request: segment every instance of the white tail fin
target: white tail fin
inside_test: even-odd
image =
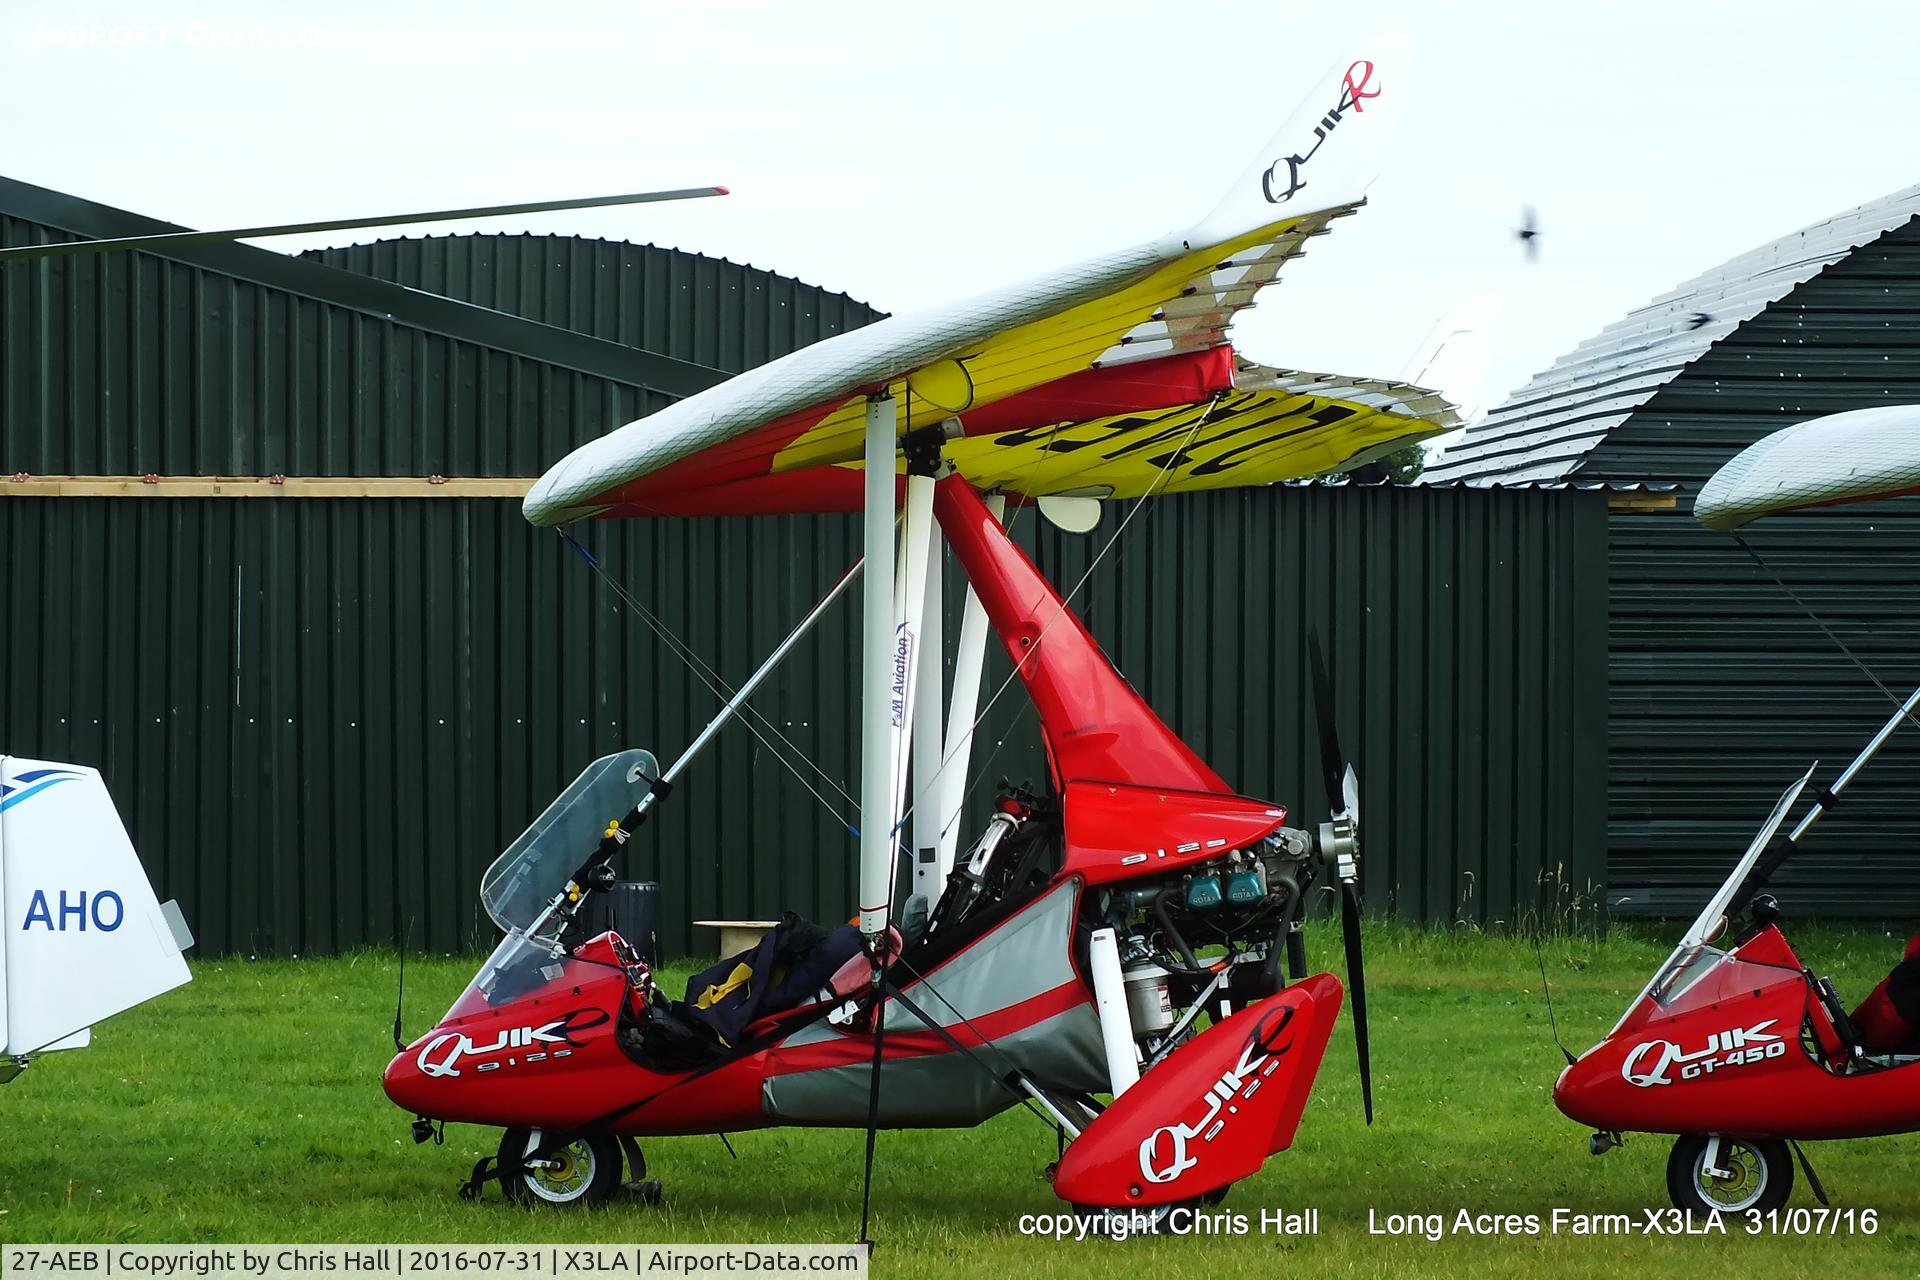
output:
[[[1384,163],[1392,125],[1405,113],[1411,60],[1409,46],[1399,38],[1381,38],[1336,62],[1230,188],[1211,214],[1186,236],[1192,246],[1220,244],[1293,217],[1359,202]]]
[[[86,767],[0,756],[0,897],[5,914],[0,933],[0,1015],[5,1025],[4,1055],[15,1056],[77,1046],[90,1025],[189,981],[190,975],[167,917],[158,903],[99,773]]]

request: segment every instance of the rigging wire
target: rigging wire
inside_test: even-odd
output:
[[[1177,448],[1169,452],[1158,474],[1092,559],[1085,570],[1066,593],[1052,615],[1042,627],[1039,635],[996,688],[969,728],[969,738],[977,732],[1000,699],[1020,674],[1028,660],[1037,652],[1048,631],[1064,615],[1101,563],[1114,548],[1137,516],[1160,496],[1175,464],[1224,398],[1222,393],[1216,393],[1205,412],[1198,416]],[[966,796],[973,796],[987,775],[986,767],[1007,741],[1003,737],[980,767],[981,771],[965,790]],[[903,828],[916,805],[909,804],[896,827],[896,832]],[[928,786],[944,772],[949,761],[944,759],[928,781]],[[959,821],[958,811],[941,830],[943,836]]]
[[[656,614],[627,590],[584,545],[563,527],[557,531],[625,605],[723,702],[732,696],[734,688]],[[741,708],[743,722],[760,742],[840,825],[857,836],[859,830],[796,766],[788,753],[801,761],[858,813],[858,805],[843,784],[748,703]],[[1176,462],[1225,397],[1217,392],[1174,450],[1169,452],[1157,475],[1066,594],[1037,639],[1035,647],[1073,601],[1143,508],[1159,495]],[[1034,650],[1030,649],[1003,679],[969,727],[968,736],[975,734],[1010,686]],[[1003,736],[980,765],[977,777],[964,789],[967,797],[976,794],[991,764],[1007,743]],[[896,841],[917,805],[909,803],[892,830]],[[1029,481],[1049,455],[1043,448],[1028,466]],[[1009,534],[1017,526],[1020,509],[1016,505],[1004,528]],[[929,785],[943,774],[950,760],[943,760],[928,781]],[[958,812],[941,831],[943,836],[960,820]],[[778,740],[785,752],[768,740],[767,734]],[[1063,424],[1052,425],[1049,440]]]
[[[905,962],[903,958],[896,958],[893,964],[907,973],[911,981],[930,994],[964,1026],[978,1038],[981,1043],[975,1048],[990,1051],[1007,1070],[1007,1076],[1020,1075],[1021,1067],[970,1019],[935,987],[929,977]],[[1020,1101],[1024,1108],[1058,1131],[1060,1127],[1056,1120],[1038,1107],[1030,1097],[1006,1084],[1006,1076],[994,1076]]]
[[[1819,629],[1872,683],[1897,708],[1901,708],[1908,723],[1920,726],[1920,720],[1913,712],[1905,710],[1906,701],[1885,683],[1831,628],[1760,555],[1758,551],[1741,536],[1735,533],[1734,539],[1748,555]]]
[[[559,531],[564,540],[576,550],[602,580],[631,610],[639,615],[658,638],[688,666],[713,695],[725,703],[733,694],[735,689],[671,631],[662,620],[623,587],[587,549],[562,527]],[[747,703],[741,707],[743,722],[767,751],[783,764],[839,825],[857,834],[857,829],[813,784],[780,749],[767,739],[755,722],[759,722],[790,751],[804,761],[850,804],[855,803],[839,783]]]
[[[736,690],[696,650],[680,639],[666,622],[628,591],[585,546],[564,527],[556,530],[631,611],[639,616],[658,639],[695,674],[711,693],[725,703]],[[836,822],[858,838],[858,824],[849,821],[799,770],[796,766],[755,727],[755,721],[801,761],[857,813],[859,806],[843,784],[748,703],[740,708],[741,717],[763,746],[791,773]],[[1028,465],[1027,478],[1029,482],[1048,455],[1043,448]],[[1063,424],[1055,423],[1049,430],[1049,442],[1055,437]],[[1018,519],[1018,507],[1006,526],[1010,533]],[[911,414],[912,392],[906,392],[908,418]]]

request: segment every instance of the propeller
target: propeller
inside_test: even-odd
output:
[[[1363,1103],[1367,1124],[1373,1123],[1370,1054],[1361,932],[1361,904],[1359,895],[1360,809],[1358,775],[1341,751],[1334,718],[1332,685],[1317,633],[1308,634],[1308,650],[1313,698],[1318,726],[1330,818],[1319,827],[1318,846],[1323,860],[1331,867],[1340,887],[1342,902],[1342,928]]]
[[[188,230],[136,236],[24,245],[0,248],[0,263],[116,250],[137,249],[164,249],[178,246],[318,232],[418,224],[441,221],[693,199],[729,194],[724,186],[703,187],[403,214],[387,215],[210,231]]]

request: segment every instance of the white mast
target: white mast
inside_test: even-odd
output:
[[[945,879],[939,860],[940,833],[939,772],[943,759],[944,711],[944,600],[943,577],[945,542],[936,526],[926,545],[924,600],[917,648],[923,668],[916,673],[912,748],[913,778],[912,805],[912,893],[923,899],[929,909],[938,901]]]
[[[958,819],[963,805],[989,624],[983,607],[970,584],[967,592],[956,657],[936,809],[940,828],[938,882],[943,885],[954,864],[960,832]],[[983,501],[996,520],[1004,519],[1005,496],[991,493]]]
[[[890,756],[892,764],[891,805],[892,827],[898,827],[907,792],[912,737],[919,714],[916,706],[921,655],[925,647],[922,638],[928,568],[932,547],[932,505],[935,481],[929,476],[909,474],[905,482],[905,497],[895,595],[893,600],[894,646],[890,662]],[[895,848],[901,844],[896,830]]]
[[[861,660],[862,664],[859,916],[860,931],[871,939],[883,935],[889,924],[897,794],[893,786],[892,688],[894,675],[894,521],[897,437],[897,402],[886,392],[868,399],[865,430],[864,536],[865,552]]]

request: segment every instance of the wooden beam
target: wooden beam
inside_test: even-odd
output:
[[[532,486],[534,479],[519,477],[291,477],[15,475],[0,477],[0,497],[238,498],[332,498],[361,499],[434,498],[522,498]]]
[[[1671,510],[1677,507],[1677,493],[1638,490],[1640,491],[1610,491],[1607,496],[1609,510],[1613,512],[1642,512]]]
[[[400,498],[523,498],[535,481],[526,477],[283,477],[26,475],[0,478],[0,497],[273,498],[395,499]],[[1671,510],[1678,506],[1676,493],[1636,490],[1608,492],[1607,501],[1610,512],[1643,512]]]

